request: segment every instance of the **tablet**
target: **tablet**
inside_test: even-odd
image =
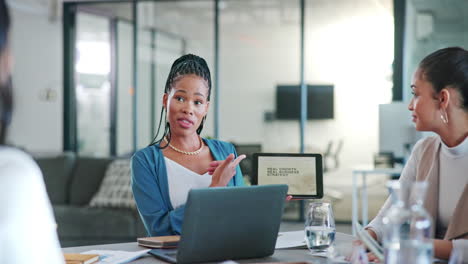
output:
[[[287,184],[289,188],[288,194],[298,199],[319,199],[323,197],[323,181],[322,158],[321,154],[302,154],[280,153],[253,153],[252,184],[253,185],[282,184]]]

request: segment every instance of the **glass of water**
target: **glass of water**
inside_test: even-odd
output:
[[[326,251],[329,246],[334,242],[336,229],[335,226],[335,222],[331,204],[326,202],[311,202],[307,211],[305,226],[305,239],[308,247],[310,251],[317,252]]]

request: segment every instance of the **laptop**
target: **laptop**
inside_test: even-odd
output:
[[[149,253],[163,260],[173,263],[190,263],[219,261],[233,259],[258,258],[272,255],[274,251],[288,188],[287,185],[264,185],[262,186],[236,187],[229,187],[194,189],[189,192],[188,198],[185,209],[181,238],[178,249],[153,249]]]

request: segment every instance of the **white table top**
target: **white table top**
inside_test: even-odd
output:
[[[258,259],[253,259],[235,260],[236,262],[243,263],[254,263],[277,262],[302,262],[306,261],[316,263],[327,263],[326,258],[312,256],[308,249],[277,249],[272,256]],[[91,250],[113,250],[136,251],[147,249],[144,247],[138,246],[137,242],[130,242],[128,243],[109,244],[101,245],[96,245],[64,248],[61,250],[65,253],[79,253]],[[148,254],[130,263],[144,264],[155,263],[167,263]],[[356,239],[353,236],[336,232],[336,243],[347,244],[351,247],[351,242]]]

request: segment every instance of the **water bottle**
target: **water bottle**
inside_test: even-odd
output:
[[[432,219],[430,215],[423,206],[427,188],[427,182],[414,182],[411,191],[411,220],[409,237],[409,241],[405,241],[405,247],[408,251],[408,255],[407,259],[412,263],[423,264],[429,264],[433,263],[433,245],[432,241],[433,235],[433,228]]]
[[[401,183],[395,180],[387,183],[388,190],[389,188],[391,205],[382,220],[384,226],[383,229],[383,238],[382,238],[384,249],[384,262],[387,264],[393,264],[412,263],[408,261],[405,247],[403,246],[409,239],[411,216],[411,212],[409,208],[409,204],[410,184]]]

